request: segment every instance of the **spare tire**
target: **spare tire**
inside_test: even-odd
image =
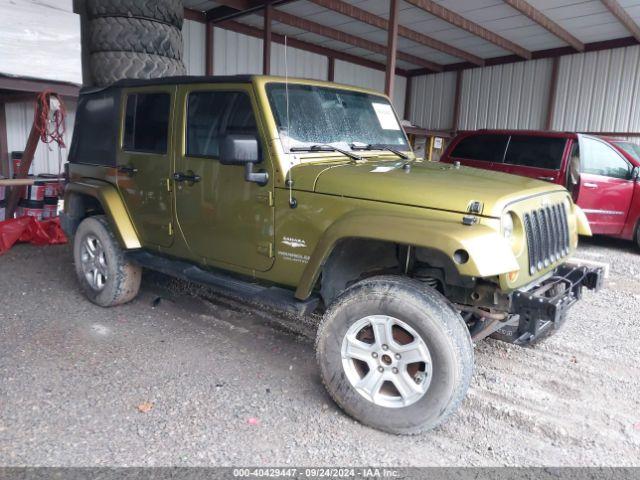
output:
[[[184,14],[182,0],[87,0],[87,9],[88,15],[92,18],[104,16],[119,16],[145,18],[162,22],[174,26],[179,29],[182,29]]]
[[[174,26],[154,21],[136,18],[116,17],[102,17],[89,21],[89,48],[91,53],[120,51],[153,54],[167,57],[178,60],[182,60],[182,53],[183,49],[181,31]]]
[[[133,52],[99,52],[91,54],[91,65],[93,78],[97,86],[104,86],[125,78],[146,79],[187,74],[182,61],[158,55]]]

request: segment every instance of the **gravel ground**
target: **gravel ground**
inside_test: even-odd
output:
[[[314,319],[303,322],[279,317],[158,274],[146,274],[141,294],[134,302],[118,308],[102,309],[83,299],[76,285],[69,246],[37,248],[20,244],[0,259],[0,290],[3,296],[0,308],[0,465],[94,466],[99,465],[249,465],[512,466],[613,465],[640,466],[640,380],[637,339],[640,334],[640,253],[628,243],[598,239],[583,242],[578,256],[612,263],[608,286],[598,294],[587,293],[584,300],[574,307],[564,330],[537,348],[520,348],[489,339],[476,345],[476,371],[468,396],[457,415],[439,429],[417,437],[398,437],[367,428],[345,416],[331,401],[320,383],[313,349]]]

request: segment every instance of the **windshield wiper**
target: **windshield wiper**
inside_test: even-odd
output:
[[[350,145],[353,150],[365,150],[369,151],[374,150],[385,150],[395,154],[402,159],[405,160],[410,159],[407,155],[396,149],[387,145],[381,144],[367,144],[353,143]]]
[[[310,145],[312,146],[297,147],[293,147],[289,148],[289,151],[294,152],[337,152],[342,154],[352,159],[358,161],[362,160],[364,159],[360,156],[351,152],[335,147],[331,145]]]

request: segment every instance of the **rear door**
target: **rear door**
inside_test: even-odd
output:
[[[605,234],[619,234],[624,227],[633,196],[634,185],[632,165],[612,147],[605,142],[597,138],[579,135],[579,168],[580,174],[578,186],[574,193],[575,201],[585,212],[594,233]]]
[[[567,139],[560,137],[546,137],[534,135],[512,135],[509,140],[504,162],[504,172],[525,176],[554,183],[565,184],[561,174],[563,160],[567,146]]]
[[[168,182],[172,171],[172,133],[173,101],[176,86],[159,86],[152,88],[126,90],[123,95],[121,109],[123,113],[121,142],[117,157],[117,184],[126,206],[144,246],[169,247],[173,240],[172,215],[172,200]]]
[[[484,169],[504,171],[504,167],[503,162],[508,139],[508,135],[498,134],[475,134],[464,138],[454,147],[449,157],[451,162],[458,161],[462,165]]]

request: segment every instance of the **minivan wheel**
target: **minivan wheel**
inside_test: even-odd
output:
[[[139,291],[141,280],[141,267],[132,263],[126,259],[124,254],[111,230],[105,217],[101,215],[86,218],[80,224],[74,236],[74,255],[75,269],[79,282],[84,293],[90,301],[100,306],[107,307],[125,303],[133,299]]]
[[[447,419],[459,406],[467,391],[473,372],[473,345],[465,322],[441,294],[419,282],[402,277],[378,276],[358,282],[341,294],[325,313],[317,334],[316,343],[317,358],[323,382],[334,401],[352,417],[365,424],[384,431],[399,434],[414,434],[434,428]]]

